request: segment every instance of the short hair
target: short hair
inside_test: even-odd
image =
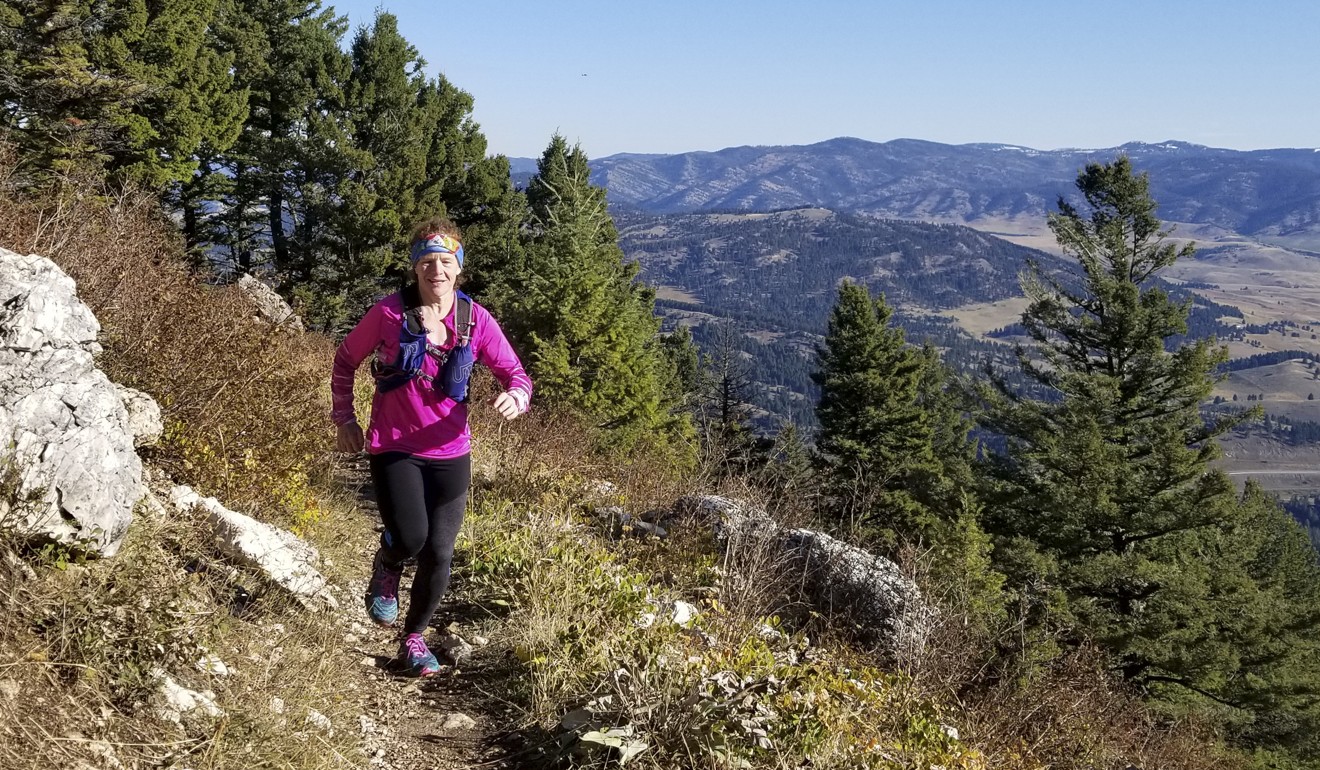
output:
[[[462,241],[461,232],[456,224],[446,216],[436,215],[418,223],[413,227],[410,239],[410,245],[426,239],[430,236],[438,234],[448,235]]]

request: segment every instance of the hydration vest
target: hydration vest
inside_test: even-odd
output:
[[[471,347],[472,322],[472,299],[462,292],[455,289],[456,334],[455,345],[447,351],[429,343],[426,330],[421,323],[421,301],[418,286],[412,285],[400,292],[404,307],[403,320],[400,327],[398,354],[393,364],[384,364],[378,358],[372,362],[371,369],[378,392],[389,392],[416,378],[424,380],[453,400],[461,403],[466,399],[468,382],[474,359]],[[439,373],[434,377],[426,375],[422,368],[427,355],[439,361]]]

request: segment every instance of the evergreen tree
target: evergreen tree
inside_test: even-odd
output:
[[[893,313],[882,297],[874,301],[866,287],[848,281],[840,285],[823,347],[818,351],[818,370],[812,377],[822,390],[816,413],[821,426],[817,443],[821,467],[830,477],[828,492],[834,512],[846,526],[863,529],[867,535],[891,544],[900,538],[927,538],[937,518],[918,489],[939,471],[934,449],[930,412],[918,402],[926,365],[921,353],[905,344],[901,330],[888,325]]]
[[[693,405],[703,389],[704,374],[701,370],[701,353],[693,338],[690,328],[680,324],[676,330],[662,337],[662,346],[674,369],[675,377],[675,386],[684,397],[685,405]]]
[[[707,463],[721,476],[748,472],[755,461],[756,439],[751,429],[749,395],[752,384],[750,367],[740,344],[742,335],[732,321],[723,320],[714,323],[713,339],[703,360],[702,401],[698,416]]]
[[[658,343],[659,322],[654,313],[654,291],[634,280],[639,266],[623,261],[616,230],[606,208],[604,189],[590,184],[587,157],[579,147],[570,148],[562,136],[555,135],[542,156],[527,191],[530,213],[524,265],[503,277],[517,301],[508,318],[508,328],[524,342],[542,398],[589,416],[605,429],[608,442],[625,448],[646,440],[658,444],[677,439],[684,454],[691,439],[690,420],[676,411],[681,394],[666,389],[673,384],[673,369]]]
[[[294,249],[292,228],[300,228],[299,243],[306,244],[323,239],[327,221],[333,219],[337,185],[358,160],[348,139],[343,90],[351,66],[348,56],[338,47],[347,22],[313,0],[240,0],[245,22],[236,60],[236,82],[249,91],[250,115],[235,146],[218,162],[232,181],[215,225],[220,244],[227,248],[233,265],[242,272],[264,265],[273,268],[286,286],[305,281],[315,252],[310,248]]]
[[[63,173],[77,165],[111,172],[118,181],[132,181],[157,190],[190,177],[197,163],[196,155],[204,144],[225,148],[234,141],[246,113],[247,93],[233,85],[233,58],[217,36],[231,11],[230,0],[201,0],[195,3],[122,0],[100,3],[11,1],[0,3],[0,121],[20,146],[26,167],[38,177]]]
[[[1034,351],[1018,351],[1022,370],[1052,395],[1032,401],[1003,390],[991,400],[985,424],[1007,439],[1007,451],[990,468],[1000,484],[988,508],[989,529],[1000,539],[1000,560],[1020,587],[1033,578],[1057,585],[1069,598],[1063,624],[1109,648],[1121,673],[1169,701],[1188,700],[1211,712],[1232,704],[1267,721],[1278,717],[1284,700],[1316,702],[1315,665],[1303,676],[1296,667],[1299,656],[1315,656],[1303,637],[1316,629],[1314,554],[1299,558],[1300,533],[1287,533],[1282,514],[1265,510],[1257,492],[1239,502],[1226,475],[1210,466],[1219,451],[1214,438],[1246,418],[1245,413],[1204,420],[1199,407],[1210,395],[1226,351],[1207,338],[1166,351],[1165,339],[1185,332],[1186,306],[1174,303],[1151,279],[1192,250],[1167,243],[1144,175],[1135,175],[1126,157],[1107,165],[1089,164],[1077,177],[1085,210],[1061,200],[1049,223],[1064,251],[1078,260],[1081,274],[1047,276],[1033,268],[1023,285],[1031,302],[1022,321],[1035,343]],[[1283,559],[1288,552],[1286,576],[1266,565]]]

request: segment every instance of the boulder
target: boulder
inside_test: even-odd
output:
[[[804,588],[821,611],[842,616],[856,628],[861,641],[883,647],[890,653],[901,655],[913,654],[923,649],[933,618],[933,609],[926,604],[916,584],[905,576],[894,562],[819,532],[797,528],[784,534],[784,544],[802,571]]]
[[[303,331],[304,327],[301,320],[279,294],[271,288],[249,274],[244,274],[234,285],[250,299],[254,307],[256,318],[276,326],[285,326],[296,331]]]
[[[0,455],[0,469],[8,469],[16,484],[17,516],[0,500],[0,520],[30,534],[76,545],[92,555],[113,556],[132,521],[132,510],[144,492],[141,463],[135,451],[128,413],[114,384],[95,366],[93,356],[101,351],[96,339],[100,326],[91,311],[77,298],[75,282],[48,259],[35,255],[23,256],[0,248],[0,383]]]
[[[234,559],[262,571],[273,582],[291,593],[310,609],[335,608],[338,603],[328,589],[327,581],[314,565],[320,560],[315,547],[287,531],[226,508],[214,498],[203,497],[187,486],[175,486],[170,493],[171,501],[181,512],[201,508],[209,517],[216,541],[222,552]]]
[[[726,549],[765,549],[788,556],[804,592],[819,611],[845,618],[856,630],[859,641],[879,647],[889,654],[905,656],[923,649],[934,613],[917,588],[892,561],[819,532],[805,529],[785,530],[768,513],[746,502],[731,498],[708,495],[679,498],[674,510],[710,527],[719,545]]]

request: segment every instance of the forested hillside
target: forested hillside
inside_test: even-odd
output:
[[[9,435],[0,436],[0,764],[9,767],[363,768],[570,767],[1038,770],[1315,770],[1320,767],[1320,563],[1302,528],[1256,484],[1239,490],[1221,467],[1218,439],[1258,417],[1251,405],[1224,398],[1206,415],[1229,352],[1207,334],[1249,334],[1242,311],[1163,278],[1196,250],[1169,237],[1146,177],[1126,155],[1091,164],[1075,155],[1029,206],[1064,198],[1047,221],[1062,259],[957,226],[922,225],[812,208],[764,213],[612,214],[584,149],[555,134],[520,185],[472,120],[473,97],[427,68],[387,10],[350,35],[344,17],[305,0],[0,2],[0,361]],[[412,276],[413,224],[438,214],[457,222],[467,262],[449,247],[465,287],[507,332],[534,383],[533,410],[508,423],[492,410],[511,395],[481,374],[463,404],[422,390],[455,415],[471,410],[473,480],[442,616],[420,636],[367,618],[379,531],[365,455],[335,451],[328,392],[336,345],[368,305]],[[762,203],[765,189],[877,189],[929,211],[1016,212],[1023,196],[883,185],[843,162],[812,173],[745,147],[716,160],[762,163],[765,175],[723,181],[726,209]],[[53,467],[78,477],[127,470],[118,555],[92,548],[108,532],[85,526]],[[1205,220],[1308,233],[1306,162],[1289,154],[1276,175],[1245,171],[1244,187],[1295,180],[1300,206],[1232,210],[1206,197]],[[161,423],[150,445],[120,431],[128,463],[87,457],[79,420],[129,421],[129,400],[154,400]],[[275,569],[257,569],[217,537],[239,515],[272,538]],[[955,313],[1016,298],[1014,320],[985,340],[965,332]],[[929,160],[930,180],[961,167],[1014,176],[1032,153],[996,146],[1002,165]],[[306,324],[264,318],[249,295],[254,277],[275,287]],[[83,408],[83,382],[53,379],[73,359],[95,366],[106,395]],[[397,664],[425,635],[447,655],[427,671]],[[385,388],[362,377],[353,407],[362,422]],[[1278,335],[1290,347],[1254,368],[1306,366],[1290,353],[1310,341]],[[82,326],[58,347],[38,340],[76,313]],[[622,158],[671,166],[654,183],[711,159]],[[313,567],[316,603],[290,587],[289,574]],[[51,321],[47,290],[59,285],[72,308]],[[64,455],[33,438],[54,431],[75,450]],[[1271,420],[1262,430],[1307,434],[1307,426]],[[833,150],[896,151],[843,140]],[[57,529],[29,526],[35,510]]]
[[[733,342],[748,356],[750,381],[746,399],[766,412],[757,422],[768,429],[785,417],[808,431],[816,424],[811,410],[818,392],[810,378],[836,286],[846,277],[885,297],[910,342],[937,346],[946,365],[955,371],[976,373],[990,360],[1024,392],[1032,387],[1013,373],[1011,343],[1026,336],[1018,322],[989,331],[985,340],[965,332],[947,312],[957,307],[1022,296],[1019,276],[1032,260],[1048,272],[1066,272],[1065,263],[1053,255],[1019,246],[965,227],[883,219],[818,209],[798,209],[770,213],[646,215],[627,211],[615,214],[625,255],[641,264],[641,279],[661,287],[656,304],[673,323],[691,326],[694,339],[707,351],[715,347],[716,320],[732,321],[741,333]],[[1165,286],[1176,300],[1189,302],[1188,330],[1165,341],[1172,348],[1187,340],[1213,336],[1227,340],[1254,331],[1240,323],[1241,310],[1207,300],[1188,288]],[[1268,356],[1232,366],[1259,366],[1275,358]]]

